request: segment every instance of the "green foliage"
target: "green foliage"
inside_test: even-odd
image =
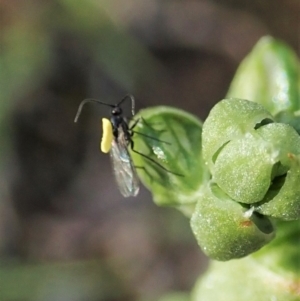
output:
[[[133,155],[136,164],[144,167],[147,172],[141,171],[141,179],[151,191],[157,204],[174,206],[192,204],[186,212],[191,216],[191,227],[199,245],[208,256],[219,261],[226,261],[254,254],[240,260],[223,263],[214,262],[204,277],[199,279],[192,294],[192,301],[219,300],[217,301],[264,300],[289,301],[299,300],[300,242],[299,238],[300,228],[300,140],[299,111],[300,105],[299,80],[300,76],[299,63],[294,53],[288,46],[270,37],[266,37],[260,40],[252,51],[241,64],[232,83],[226,99],[215,105],[202,127],[200,122],[194,122],[195,118],[182,112],[163,107],[148,109],[139,113],[150,123],[158,123],[161,132],[147,130],[145,125],[141,126],[149,136],[171,142],[171,146],[158,141],[153,142],[142,136],[134,137],[138,149],[142,149],[158,161],[162,158],[166,168],[179,173],[184,173],[184,177],[168,173],[143,158]],[[161,149],[159,156],[155,151],[156,146]],[[199,133],[190,136],[189,133]]]
[[[141,120],[138,124],[135,129],[138,133],[134,135],[134,148],[157,162],[160,166],[143,157],[138,154],[131,152],[134,161],[136,166],[144,167],[146,169],[139,169],[139,175],[145,186],[149,188],[152,192],[154,201],[159,205],[165,205],[176,206],[187,212],[192,208],[199,197],[197,193],[202,184],[208,181],[209,177],[208,171],[204,166],[201,151],[201,131],[202,123],[195,117],[182,111],[167,107],[158,107],[142,110],[135,118],[142,116],[145,121]],[[167,172],[164,168],[172,172]]]
[[[242,62],[239,67],[228,91],[227,98],[235,97],[254,101],[263,105],[271,114],[275,115],[283,111],[294,112],[300,109],[300,75],[299,62],[297,56],[291,48],[282,42],[271,37],[267,36],[258,41],[258,42],[248,56]]]
[[[197,282],[193,291],[191,301],[209,301],[213,300],[220,301],[265,301],[269,300],[284,301],[299,301],[299,282],[291,275],[287,276],[274,272],[260,262],[250,257],[239,260],[222,263],[218,262],[212,262],[209,269],[204,277],[200,278]]]

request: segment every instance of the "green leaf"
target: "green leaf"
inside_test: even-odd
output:
[[[291,222],[280,221],[276,221],[276,238],[269,244],[265,247],[251,256],[262,265],[268,268],[272,271],[285,276],[287,278],[293,277],[295,279],[300,279],[300,257],[299,259],[300,241],[299,237],[300,229],[300,220]]]
[[[275,272],[270,268],[255,260],[250,255],[249,257],[228,262],[212,262],[207,273],[198,280],[193,291],[191,301],[252,301],[299,301],[300,296],[299,291],[299,279],[292,274],[288,275]],[[299,266],[296,261],[293,265]],[[283,252],[282,257],[286,257]],[[272,265],[272,257],[270,262]],[[266,248],[263,248],[260,252]]]
[[[229,91],[226,97],[244,98],[261,104],[274,115],[280,112],[285,111],[293,112],[300,109],[300,92],[299,85],[300,75],[299,62],[296,55],[293,50],[284,43],[267,36],[261,39],[255,46],[252,51],[241,63],[231,84]]]
[[[133,137],[134,143],[134,149],[144,154],[156,162],[156,163],[132,151],[131,154],[135,165],[142,168],[138,169],[139,176],[146,187],[152,192],[154,200],[158,205],[168,205],[177,206],[184,210],[190,211],[194,208],[194,204],[198,198],[198,192],[200,188],[209,178],[209,174],[207,169],[203,162],[201,148],[202,124],[196,117],[177,109],[161,106],[143,110],[138,113],[135,118],[142,118],[134,129],[136,132]]]

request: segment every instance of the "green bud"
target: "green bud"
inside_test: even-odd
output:
[[[282,111],[288,111],[292,112],[300,109],[300,93],[299,84],[300,74],[299,63],[296,55],[290,47],[283,43],[270,37],[264,37],[257,43],[249,55],[241,63],[231,84],[229,91],[226,98],[235,97],[246,99],[260,103],[269,111],[274,115]]]
[[[278,159],[271,149],[267,142],[263,141],[259,135],[252,135],[250,134],[240,139],[229,142],[222,150],[217,157],[214,170],[213,179],[220,187],[227,194],[235,201],[250,204],[262,200],[268,190],[271,183],[272,177],[273,166],[276,165]]]
[[[228,262],[212,262],[207,273],[198,280],[193,291],[191,301],[208,301],[212,300],[225,301],[236,301],[247,300],[264,301],[268,300],[285,301],[299,301],[300,297],[299,288],[300,266],[299,255],[300,241],[299,237],[300,221],[292,222],[276,222],[276,239],[257,252],[245,258]]]
[[[300,180],[300,166],[299,162],[300,150],[300,137],[294,128],[287,124],[273,122],[273,117],[269,114],[258,104],[246,100],[231,99],[221,101],[212,110],[203,126],[203,157],[210,162],[209,166],[212,174],[212,180],[231,198],[237,202],[254,205],[256,211],[268,216],[279,218],[285,220],[294,220],[300,218],[300,189],[298,184]]]
[[[291,167],[286,175],[281,176],[274,180],[272,185],[263,200],[263,201],[255,205],[255,210],[262,214],[283,220],[296,220],[300,218],[300,156],[296,156],[291,153],[286,155],[289,160]]]
[[[226,99],[219,102],[211,111],[203,126],[203,133],[202,137],[203,141],[203,157],[213,173],[214,167],[214,163],[218,154],[229,141],[240,139],[250,134],[255,134],[255,129],[260,126],[267,123],[273,122],[273,118],[271,114],[264,109],[264,107],[259,104],[241,99]]]
[[[275,210],[277,213],[276,217],[292,219],[299,218],[300,214],[299,208],[300,204],[299,197],[295,197],[299,190],[297,183],[299,178],[298,171],[298,162],[293,156],[300,154],[300,137],[293,128],[286,124],[272,123],[274,124],[268,124],[257,129],[255,134],[250,134],[240,139],[228,143],[222,150],[216,160],[215,165],[213,178],[223,190],[225,192],[236,201],[249,204],[264,200],[264,206],[272,206],[273,208],[271,216],[275,216]],[[289,188],[289,194],[294,197],[288,201],[282,189],[286,190],[286,184]],[[285,203],[279,207],[275,206],[273,202],[279,203],[279,199]],[[283,209],[283,205],[286,210],[280,212],[276,209]],[[272,205],[266,205],[272,199]],[[284,187],[278,184],[285,182]],[[293,171],[288,171],[293,165]],[[275,199],[272,198],[277,195]],[[260,211],[261,213],[266,211]]]
[[[277,122],[289,124],[291,126],[296,130],[299,135],[300,133],[300,111],[293,112],[283,111],[274,116],[274,117]]]
[[[154,201],[159,205],[168,205],[177,206],[188,214],[194,210],[194,204],[198,198],[197,192],[203,183],[207,182],[209,178],[209,174],[207,169],[203,162],[201,148],[201,144],[202,124],[198,119],[189,114],[177,109],[162,106],[147,109],[140,111],[136,118],[142,118],[134,129],[135,133],[133,137],[134,143],[134,149],[148,156],[151,160],[132,151],[131,154],[135,165],[142,168],[138,169],[139,176],[145,186],[152,192]]]
[[[216,184],[212,183],[204,188],[197,204],[191,220],[191,227],[199,245],[206,254],[213,259],[224,261],[245,256],[256,251],[266,244],[274,238],[274,229],[269,219],[254,212],[252,208],[246,207],[229,198]]]

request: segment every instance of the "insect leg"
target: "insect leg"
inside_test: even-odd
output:
[[[134,129],[140,120],[140,119],[139,117],[136,121],[135,119],[133,125],[128,129],[131,131]]]
[[[134,149],[134,142],[135,141],[131,140],[129,141],[130,145],[132,151],[147,159],[161,168],[166,171],[172,174],[179,176],[183,176],[182,174],[176,173],[171,171],[167,169],[163,166],[148,156]]]
[[[152,125],[162,124],[160,123],[153,123],[151,124],[147,122],[146,121],[143,117],[140,117],[141,121],[150,129],[157,132],[162,133],[168,131],[166,130],[158,130],[153,128]]]
[[[148,138],[153,140],[157,141],[171,145],[171,143],[161,140],[145,134],[133,130],[141,119],[144,123],[145,121],[143,117],[141,117],[136,120],[135,120],[133,124],[129,129],[131,131],[130,136],[132,137],[134,133],[135,133]],[[145,124],[152,129],[146,122]],[[166,130],[161,130],[163,131],[157,131],[161,133],[162,132]]]
[[[131,132],[130,136],[132,137],[135,133],[148,138],[153,140],[157,141],[171,145],[171,143],[169,142],[164,141],[153,137],[139,132],[131,130]]]
[[[153,127],[147,122],[146,121],[143,117],[139,117],[138,119],[134,121],[134,123],[130,128],[129,130],[133,131],[133,130],[136,126],[138,123],[138,122],[142,121],[149,129],[158,133],[162,133],[168,131],[166,130],[159,130],[153,129]],[[168,143],[166,144],[168,144],[170,143],[160,140],[157,141]],[[157,140],[153,138],[154,137],[148,136],[148,138],[152,138],[155,140]],[[147,136],[144,134],[140,133],[138,134],[142,135]],[[138,133],[137,131],[136,133]]]
[[[153,182],[153,178],[150,174],[148,170],[143,166],[133,166],[137,169],[142,169],[149,178],[151,182],[152,185]]]

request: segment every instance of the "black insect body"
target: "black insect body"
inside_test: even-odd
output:
[[[170,171],[148,156],[134,149],[134,142],[132,139],[133,134],[135,133],[157,141],[165,142],[138,132],[134,131],[134,129],[140,119],[136,120],[130,128],[127,121],[127,120],[123,115],[123,109],[120,107],[123,102],[128,99],[131,101],[131,110],[132,118],[135,114],[135,101],[133,95],[126,95],[120,102],[115,105],[108,104],[94,99],[86,99],[81,102],[74,120],[74,122],[77,122],[83,107],[88,102],[93,102],[111,107],[111,116],[109,121],[106,117],[102,119],[103,127],[103,134],[101,142],[101,151],[105,153],[110,153],[110,155],[116,180],[121,193],[124,197],[135,196],[139,193],[139,182],[135,167],[128,150],[128,146],[130,146],[131,150],[136,153],[147,159],[161,168],[170,173],[181,176],[181,175]]]

